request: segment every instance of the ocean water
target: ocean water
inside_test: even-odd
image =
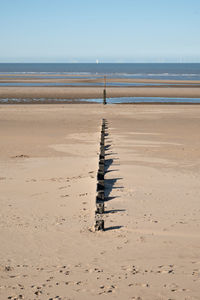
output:
[[[159,97],[120,97],[118,98],[107,98],[107,104],[114,104],[133,103],[162,103],[187,104],[200,104],[200,98],[177,98]],[[102,103],[102,99],[84,99],[81,101],[86,101],[98,103]]]
[[[107,104],[132,104],[140,104],[144,103],[148,104],[155,103],[165,104],[169,103],[176,104],[200,104],[200,98],[179,98],[157,97],[119,97],[117,98],[107,98]],[[50,103],[61,103],[74,102],[74,103],[78,102],[103,103],[103,99],[101,98],[87,99],[56,99],[34,98],[0,98],[0,103],[3,104],[28,103],[46,103],[47,100],[49,104]]]
[[[109,77],[117,78],[117,77],[146,79],[187,80],[200,80],[200,63],[100,63],[98,64],[88,63],[31,63],[0,63],[0,75],[11,74],[9,73],[22,74],[24,75],[29,74],[35,75],[33,74],[39,73],[43,75],[68,75],[73,78],[73,75],[101,77],[105,75]]]
[[[68,83],[67,83],[47,82],[43,81],[45,82],[0,82],[0,86],[9,87],[7,86],[14,87],[18,87],[16,86],[23,87],[36,87],[61,86],[73,86],[84,87],[91,86],[102,87],[104,86],[104,82],[84,82],[74,83],[76,82]],[[195,83],[193,84],[179,84],[157,83],[137,83],[119,82],[110,82],[105,85],[108,87],[141,87],[143,86],[148,87],[161,86],[159,87],[166,86],[183,86],[181,85],[188,86],[186,85],[193,86],[200,86],[200,84]]]

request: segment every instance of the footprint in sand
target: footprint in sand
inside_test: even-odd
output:
[[[14,300],[25,299],[23,295],[21,294],[17,296],[9,296],[8,299]]]
[[[134,275],[140,273],[141,273],[138,267],[137,267],[133,265],[134,266],[121,266],[121,269],[125,271],[127,271]],[[127,273],[124,274],[127,275]]]
[[[14,269],[14,268],[8,265],[9,266],[5,266],[4,269],[4,271],[9,272],[9,271],[13,271]]]
[[[149,283],[135,283],[135,286],[141,286],[139,287],[149,288],[150,287]]]
[[[100,288],[100,292],[98,293],[99,295],[104,294],[109,294],[115,292],[116,286],[112,285],[106,287],[103,285],[102,285],[98,288]]]
[[[54,277],[49,277],[46,281],[46,282],[50,282],[53,278],[54,280]]]
[[[171,290],[171,292],[177,292],[179,290],[179,286],[177,284],[173,283],[169,285],[167,287],[167,285],[165,286]]]
[[[26,182],[37,182],[37,180],[33,178],[31,179],[27,179]]]
[[[62,186],[57,189],[61,190],[67,188],[69,186]]]
[[[38,296],[42,294],[43,293],[42,290],[37,290],[37,291],[33,293],[37,296]]]
[[[167,274],[174,274],[174,265],[171,264],[167,266],[162,265],[158,266],[159,271],[158,269],[156,272],[156,273]]]
[[[146,238],[143,236],[141,236],[136,240],[143,243],[146,242]]]

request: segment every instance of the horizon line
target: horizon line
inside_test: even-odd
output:
[[[0,61],[0,64],[23,64],[50,64],[48,63],[57,64],[98,64],[96,65],[103,64],[143,64],[141,63],[148,64],[153,64],[151,63],[160,64],[175,64],[173,63],[180,64],[190,64],[195,63],[193,64],[200,63],[200,59],[199,61],[123,61],[104,61],[100,62],[100,60],[98,63],[94,61],[76,61],[78,62],[70,61]]]

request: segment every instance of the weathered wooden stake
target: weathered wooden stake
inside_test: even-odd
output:
[[[101,220],[96,220],[95,229],[95,231],[104,231],[104,220],[100,219]]]
[[[103,103],[105,106],[107,102],[106,101],[106,76],[104,76],[104,84],[103,97]]]
[[[99,159],[105,159],[105,150],[103,148],[101,151],[100,149],[100,155],[103,156]]]
[[[104,164],[99,164],[99,170],[103,172],[104,172],[105,168],[104,169]]]
[[[104,173],[99,170],[97,174],[97,180],[99,181],[100,180],[104,180]]]
[[[104,158],[100,158],[99,163],[100,164],[105,164],[105,159]]]
[[[99,181],[97,184],[97,193],[99,191],[103,191],[104,189],[104,185],[102,181]]]
[[[102,155],[100,152],[99,159],[105,159],[105,155]]]
[[[97,203],[100,202],[104,201],[104,196],[105,198],[104,194],[104,190],[100,190],[102,191],[98,191],[96,201]]]
[[[104,203],[97,203],[96,206],[96,214],[103,214],[104,212]]]

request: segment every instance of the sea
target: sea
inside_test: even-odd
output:
[[[7,74],[11,73],[26,74],[32,74],[37,73],[42,74],[69,75],[75,75],[102,76],[106,75],[112,77],[118,77],[146,79],[163,79],[170,80],[168,79],[183,80],[200,80],[200,63],[97,63],[31,63],[0,63],[0,73]]]

